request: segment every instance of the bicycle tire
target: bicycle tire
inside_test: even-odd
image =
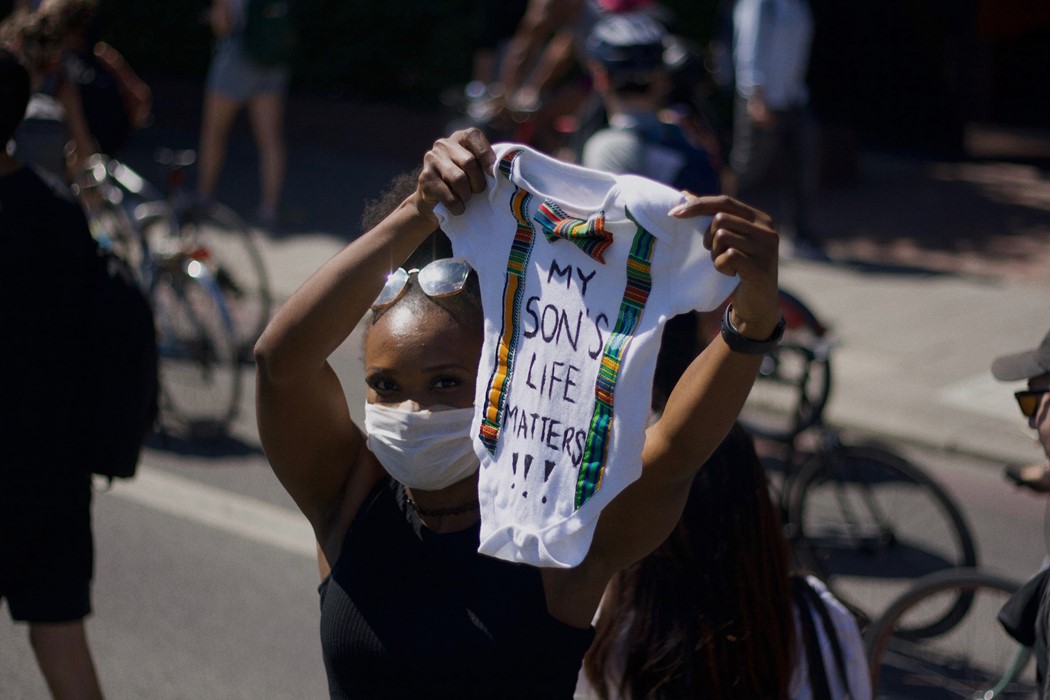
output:
[[[176,257],[161,262],[156,268],[151,293],[157,325],[161,406],[160,425],[163,432],[184,435],[191,439],[213,439],[226,434],[239,409],[241,393],[241,369],[229,314],[222,293],[200,264],[192,259]]]
[[[764,356],[758,374],[739,417],[741,423],[753,436],[782,443],[791,443],[796,435],[820,422],[830,396],[832,385],[830,358],[826,355],[821,356],[810,346],[787,340]]]
[[[786,321],[785,335],[793,334],[808,336],[811,340],[825,337],[828,332],[827,326],[820,321],[815,314],[798,296],[783,288],[778,290],[780,310]]]
[[[862,626],[917,578],[941,569],[977,566],[977,555],[972,535],[958,507],[942,487],[922,469],[883,447],[868,445],[838,445],[814,455],[805,463],[790,487],[788,518],[799,562],[826,582],[830,589],[857,614]],[[924,627],[900,632],[917,637],[935,634],[950,627],[966,610],[967,600],[963,597],[944,617]]]
[[[256,341],[269,321],[272,307],[272,295],[269,277],[255,233],[233,210],[219,203],[213,203],[204,207],[188,209],[180,213],[180,235],[184,243],[190,247],[191,255],[207,262],[215,278],[222,289],[234,318],[235,335],[240,353],[245,357],[249,356]]]
[[[936,572],[917,579],[866,631],[864,639],[874,690],[873,696],[879,698],[1036,698],[1035,674],[1029,661],[1032,652],[1009,637],[995,618],[1004,601],[1020,587],[1019,583],[984,570],[969,567]],[[973,601],[965,618],[941,635],[912,639],[897,633],[900,628],[914,628],[923,624],[915,618],[943,617],[943,610],[954,605],[953,601],[965,595]]]

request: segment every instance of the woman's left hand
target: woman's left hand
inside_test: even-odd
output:
[[[686,201],[671,209],[668,214],[680,219],[703,215],[712,217],[711,223],[704,234],[704,246],[710,250],[715,269],[725,274],[738,276],[739,284],[733,295],[731,320],[735,328],[744,336],[756,340],[765,340],[771,336],[780,318],[778,279],[778,255],[779,237],[768,214],[726,195],[701,197],[685,192]]]

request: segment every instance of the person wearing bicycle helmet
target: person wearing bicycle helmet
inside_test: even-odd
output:
[[[765,214],[728,198],[681,197],[659,225],[689,227],[692,216],[712,216],[712,226],[691,228],[705,245],[695,252],[720,271],[738,276],[729,329],[689,366],[671,392],[660,419],[641,434],[640,476],[600,510],[590,542],[574,566],[536,566],[481,554],[480,466],[472,426],[479,379],[482,346],[501,337],[470,302],[471,275],[463,260],[444,259],[414,267],[406,262],[439,226],[438,204],[451,222],[510,193],[494,179],[505,175],[481,130],[468,129],[436,141],[409,193],[392,211],[313,274],[279,310],[256,345],[257,417],[261,441],[273,471],[313,526],[322,558],[321,640],[332,698],[572,698],[582,657],[594,636],[590,625],[607,582],[618,569],[652,551],[674,527],[694,473],[731,427],[761,364],[760,346],[775,342],[780,316],[777,292],[777,236]],[[368,326],[363,349],[367,394],[363,427],[352,420],[342,386],[327,360],[363,320]],[[494,242],[516,234],[515,216],[499,202],[507,228],[485,234]],[[503,265],[475,272],[486,285],[508,273]],[[538,463],[529,477],[538,486],[545,478]]]
[[[1047,458],[1048,463],[1018,467],[1008,467],[1005,471],[1006,477],[1017,484],[1040,493],[1050,493],[1050,330],[1037,347],[996,358],[991,365],[991,373],[997,380],[1010,382],[1025,381],[1027,387],[1014,393],[1022,414],[1035,432]],[[1013,595],[999,614],[1000,621],[1011,635],[1021,643],[1032,647],[1037,662],[1037,682],[1042,700],[1050,699],[1050,556],[1042,570]]]
[[[672,79],[665,60],[665,52],[672,45],[665,27],[644,12],[609,14],[597,22],[587,41],[588,63],[597,92],[601,95],[607,115],[608,126],[592,134],[583,145],[581,163],[586,167],[621,174],[637,174],[698,195],[717,194],[720,190],[718,170],[714,155],[701,144],[696,131],[687,131],[681,113],[668,108],[667,99],[672,87]]]

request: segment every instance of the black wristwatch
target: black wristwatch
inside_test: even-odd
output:
[[[784,333],[786,322],[785,317],[781,317],[770,338],[762,341],[757,341],[744,336],[733,326],[730,316],[732,305],[730,304],[726,309],[723,315],[721,325],[721,336],[732,351],[744,354],[761,355],[765,354],[777,347]]]

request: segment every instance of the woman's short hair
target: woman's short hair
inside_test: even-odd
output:
[[[407,305],[415,311],[424,312],[430,306],[437,306],[462,323],[477,324],[480,332],[483,319],[480,288],[476,272],[471,271],[461,293],[441,298],[432,298],[423,293],[414,280],[410,279],[404,293],[395,303],[372,312],[369,323],[369,328],[391,309]],[[361,219],[362,229],[367,231],[376,226],[415,190],[421,167],[395,176],[380,196],[366,203]],[[454,256],[450,239],[440,228],[436,228],[417,248],[402,265],[406,269],[420,269],[435,260]]]

